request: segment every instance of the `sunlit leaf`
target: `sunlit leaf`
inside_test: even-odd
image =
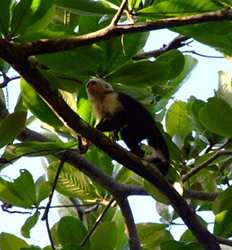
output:
[[[36,92],[26,81],[22,79],[21,82],[21,93],[23,100],[25,104],[32,113],[39,119],[55,127],[59,127],[63,125],[61,121],[60,120],[50,108]]]
[[[0,147],[2,147],[11,142],[21,133],[24,128],[26,120],[26,113],[24,112],[15,112],[9,115],[0,122]]]
[[[111,3],[111,1],[103,0],[96,1],[88,0],[78,0],[78,2],[74,0],[55,0],[55,3],[59,6],[69,9],[74,12],[81,15],[93,15],[100,14],[98,15],[109,14],[114,14],[118,8],[117,6]]]
[[[30,207],[34,204],[36,203],[36,198],[35,185],[32,176],[28,171],[24,169],[25,170],[20,170],[20,176],[17,178],[12,182],[7,181],[2,178],[0,178],[0,199],[5,202],[9,204],[21,207],[25,207],[26,208]]]
[[[21,250],[21,249],[29,247],[29,246],[24,240],[17,237],[17,236],[7,233],[2,232],[0,235],[0,249],[3,250]]]
[[[205,127],[212,132],[213,132],[222,136],[232,137],[232,130],[231,126],[232,122],[232,109],[227,102],[219,98],[215,97],[214,98],[210,98],[204,107],[201,109],[199,114],[200,120]]]
[[[24,237],[29,238],[30,238],[30,233],[31,229],[35,226],[39,218],[40,214],[39,210],[38,212],[37,210],[33,215],[28,218],[27,219],[21,229],[21,233]]]

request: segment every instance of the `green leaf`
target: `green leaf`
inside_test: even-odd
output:
[[[221,236],[227,238],[232,236],[232,210],[224,210],[216,215],[215,219],[214,230],[214,234],[218,236]]]
[[[0,235],[0,249],[3,250],[21,250],[22,248],[26,248],[30,246],[24,241],[25,240],[19,238],[14,235],[7,233],[2,232]]]
[[[86,155],[86,159],[91,162],[95,165],[100,167],[101,169],[102,170],[108,174],[108,175],[112,175],[114,167],[114,165],[112,163],[112,159],[107,155],[104,152],[100,151],[95,147],[91,147],[90,151],[89,149]]]
[[[65,216],[60,220],[58,225],[57,232],[59,239],[62,244],[62,245],[71,244],[76,245],[78,246],[85,235],[86,235],[87,231],[85,227],[79,219],[78,221],[75,217],[69,216]]]
[[[11,8],[14,1],[12,0],[3,0],[5,1],[0,1],[0,33],[4,33],[2,34],[7,35],[9,31],[10,18],[11,12]]]
[[[170,91],[169,89],[168,91],[164,89],[165,95],[164,93],[165,98],[169,98],[181,88],[190,75],[191,73],[194,69],[197,64],[198,60],[193,57],[188,55],[185,55],[185,61],[183,70],[181,72],[175,79],[171,80],[168,86],[170,87]]]
[[[108,76],[108,80],[113,83],[122,83],[128,85],[140,87],[149,86],[153,86],[157,84],[160,84],[177,77],[183,69],[185,60],[183,55],[177,50],[172,50],[165,53],[158,57],[154,62],[148,61],[142,61],[129,63],[123,66]]]
[[[211,0],[206,0],[202,1],[196,0],[189,1],[181,0],[173,0],[171,1],[165,0],[161,1],[156,1],[150,6],[146,8],[143,8],[137,12],[141,15],[153,17],[164,17],[175,16],[188,15],[192,15],[204,12],[215,11],[219,9],[220,8],[224,8],[225,6],[221,4],[217,1]]]
[[[116,231],[116,226],[114,222],[104,222],[100,224],[99,224],[96,230],[92,236],[91,238],[91,242],[94,247],[94,250],[110,249],[114,249],[115,245],[116,247],[117,234],[115,233]],[[105,236],[103,241],[103,236]]]
[[[1,58],[0,59],[0,71],[4,73],[7,73],[9,71],[10,67],[10,65],[5,61]]]
[[[35,226],[38,221],[40,214],[39,210],[38,212],[37,210],[33,215],[28,218],[27,219],[21,229],[21,232],[22,236],[27,237],[25,238],[30,238],[30,233],[31,229]]]
[[[102,42],[99,44],[103,50],[103,55],[102,70],[104,75],[109,74],[113,71],[119,68],[128,62],[131,62],[131,60],[144,46],[147,40],[149,33],[147,32],[141,32],[143,33],[138,33],[134,34],[124,35],[120,37],[116,37],[112,39]]]
[[[29,171],[25,170],[20,170],[20,176],[12,182],[7,181],[2,178],[0,178],[0,198],[2,201],[12,205],[21,207],[28,208],[35,204],[36,202],[36,196],[35,185],[33,179]]]
[[[20,133],[24,128],[26,120],[26,113],[24,112],[15,112],[9,115],[0,122],[0,148],[13,141]]]
[[[205,127],[212,132],[222,136],[231,137],[232,135],[232,130],[231,126],[232,122],[232,108],[223,100],[219,98],[215,97],[213,98],[209,98],[208,101],[205,106],[201,109],[199,114],[200,120]]]
[[[214,214],[218,214],[223,211],[226,210],[232,210],[232,203],[230,202],[232,198],[232,187],[229,187],[224,191],[219,194],[215,200],[213,204],[213,210]]]
[[[164,224],[150,223],[140,223],[136,225],[138,226],[137,227],[139,238],[145,250],[146,249],[155,249],[160,246],[161,243],[173,239],[172,235],[166,230],[164,229],[168,226]]]
[[[70,10],[79,15],[94,15],[98,14],[99,15],[110,14],[114,14],[118,8],[119,7],[113,4],[109,1],[105,0],[91,1],[93,0],[78,0],[78,2],[75,0],[55,0],[55,2],[57,5]]]
[[[90,201],[95,200],[99,198],[99,196],[98,192],[96,188],[88,177],[78,170],[73,168],[73,166],[72,166],[67,163],[65,163],[59,176],[58,182],[56,186],[57,191],[64,195],[68,196],[69,197],[77,197],[80,199],[84,199],[85,201],[89,200]],[[48,174],[50,182],[53,182],[57,169],[59,163],[58,161],[56,162],[51,163],[48,169]]]
[[[103,61],[102,56],[102,49],[98,45],[95,44],[83,47],[72,50],[39,56],[38,58],[39,62],[47,66],[52,70],[58,75],[60,74],[62,75],[65,71],[65,75],[71,78],[77,79],[78,83],[83,81],[90,77],[91,75],[95,75],[101,65],[100,63]]]
[[[173,241],[168,241],[164,242],[161,244],[161,248],[159,249],[164,250],[190,250],[188,249],[195,250],[203,250],[203,249],[198,243],[186,242],[180,242],[172,240]]]
[[[159,189],[150,184],[150,182],[146,181],[144,181],[144,187],[147,192],[153,197],[154,197],[155,200],[165,204],[169,204],[170,203],[166,196],[165,196],[161,193]]]
[[[12,33],[16,35],[17,34],[24,34],[24,33],[36,30],[41,30],[45,28],[49,23],[53,14],[54,9],[53,4],[53,0],[21,0],[20,3],[19,1],[13,10],[13,13],[11,25]]]
[[[35,184],[36,191],[36,195],[37,199],[36,197],[37,204],[38,204],[43,200],[48,197],[51,191],[51,186],[49,182],[47,181],[46,180],[45,176],[40,176],[37,180]]]
[[[188,134],[192,132],[192,122],[187,110],[187,105],[185,102],[181,101],[177,101],[172,104],[167,113],[165,122],[167,131],[169,135],[173,136],[177,136],[180,137],[182,141],[183,141]]]
[[[37,118],[46,123],[54,127],[59,127],[63,126],[62,122],[60,120],[50,108],[42,99],[30,85],[23,79],[21,81],[21,94],[24,102],[27,107]]]

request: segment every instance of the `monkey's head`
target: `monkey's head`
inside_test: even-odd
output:
[[[88,97],[89,99],[100,98],[104,98],[105,95],[109,93],[113,93],[114,91],[111,85],[105,81],[103,79],[94,77],[89,80],[87,84],[87,91]]]

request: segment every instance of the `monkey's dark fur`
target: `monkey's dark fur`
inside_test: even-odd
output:
[[[167,174],[170,162],[169,161],[169,155],[167,146],[163,136],[157,127],[151,115],[137,100],[126,94],[114,91],[112,87],[108,83],[103,80],[98,78],[94,78],[89,81],[87,85],[87,91],[89,98],[92,102],[96,118],[98,121],[96,128],[104,132],[113,131],[116,136],[116,138],[119,131],[122,139],[131,150],[135,154],[141,157],[145,155],[139,143],[146,138],[149,144],[154,150],[155,155],[148,157],[150,162],[151,161],[157,165],[162,174]]]

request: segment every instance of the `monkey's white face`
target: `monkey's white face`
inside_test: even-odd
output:
[[[87,92],[89,99],[98,98],[103,98],[107,92],[112,91],[113,91],[113,89],[111,85],[105,81],[101,79],[97,78],[93,78],[92,80],[91,78],[87,84]]]
[[[118,94],[113,89],[111,85],[103,80],[98,78],[95,78],[90,80],[87,84],[87,91],[88,97],[91,102],[93,106],[94,113],[97,121],[99,121],[103,119],[110,114],[113,114],[122,108],[122,106],[118,99]]]

